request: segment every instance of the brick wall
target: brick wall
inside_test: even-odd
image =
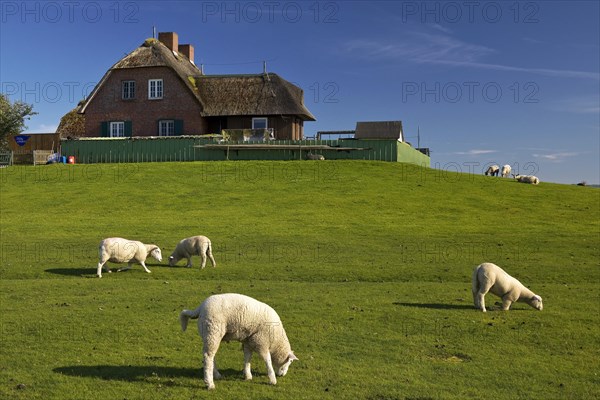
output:
[[[200,115],[200,105],[187,87],[173,70],[167,67],[148,67],[144,68],[120,69],[113,71],[107,80],[89,103],[85,111],[85,137],[101,136],[101,123],[107,121],[132,121],[132,136],[158,136],[158,121],[162,119],[183,120],[183,134],[190,135],[207,133],[207,123]],[[158,100],[148,100],[148,83],[149,79],[163,79],[163,98]],[[122,84],[124,80],[135,80],[135,98],[131,100],[122,100]]]

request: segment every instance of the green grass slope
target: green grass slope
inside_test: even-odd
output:
[[[152,399],[174,398],[339,399],[584,399],[600,397],[600,300],[599,296],[600,190],[591,188],[544,183],[534,187],[506,179],[445,172],[401,164],[354,161],[297,162],[230,162],[12,167],[0,170],[0,398],[31,399],[71,399],[94,398]],[[208,294],[240,292],[268,303],[279,312],[298,360],[274,388],[268,385],[264,363],[255,354],[253,382],[242,380],[243,355],[239,343],[223,343],[216,357],[224,379],[216,382],[216,392],[206,393],[202,379],[202,342],[194,328],[182,334],[177,320],[180,309],[196,307]],[[518,302],[510,312],[499,311],[494,295],[485,297],[491,310],[484,314],[473,309],[470,288],[471,270],[484,260],[498,264],[545,299],[542,313]],[[148,261],[149,275],[138,265],[128,271],[95,278],[98,242],[115,235],[160,245],[164,262]],[[194,268],[167,267],[167,257],[181,238],[199,234],[211,237],[218,266],[199,270],[199,257],[193,258]]]

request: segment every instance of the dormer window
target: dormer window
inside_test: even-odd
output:
[[[125,100],[130,100],[135,98],[135,81],[130,80],[128,81],[122,81],[122,99]]]
[[[163,80],[161,79],[150,79],[148,82],[148,98],[152,100],[157,99],[162,99],[163,97]]]

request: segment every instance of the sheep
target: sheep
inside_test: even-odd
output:
[[[325,160],[325,158],[323,155],[319,154],[313,154],[309,152],[306,157],[307,157],[308,160]]]
[[[99,262],[97,266],[97,277],[102,278],[102,269],[105,268],[110,274],[111,270],[105,266],[105,262],[123,263],[127,262],[128,266],[117,271],[121,271],[130,269],[133,263],[137,263],[141,265],[147,273],[151,272],[145,265],[146,258],[150,255],[158,261],[162,261],[162,256],[160,248],[153,244],[145,244],[141,242],[119,238],[106,238],[99,243]]]
[[[511,172],[511,166],[507,164],[503,166],[501,170],[501,176],[505,178],[509,176]]]
[[[492,165],[488,167],[485,173],[486,177],[487,175],[494,176],[498,176],[500,169],[498,165]]]
[[[475,268],[472,275],[472,291],[474,302],[476,308],[486,312],[484,296],[488,291],[502,298],[502,310],[508,311],[512,303],[516,301],[525,302],[534,308],[541,311],[543,308],[542,298],[534,293],[523,285],[515,278],[506,273],[503,269],[492,263],[482,263]]]
[[[174,251],[169,257],[169,266],[174,266],[180,259],[187,258],[187,263],[186,267],[190,268],[192,265],[191,259],[193,255],[200,255],[202,259],[201,269],[205,269],[207,257],[208,256],[213,267],[216,267],[216,263],[212,253],[212,247],[210,239],[205,236],[193,236],[181,240],[177,245]]]
[[[198,319],[198,331],[203,340],[204,380],[209,390],[216,388],[213,379],[220,379],[221,375],[217,369],[214,359],[221,341],[235,340],[242,342],[244,355],[244,375],[246,380],[252,380],[250,363],[253,351],[258,353],[265,361],[270,384],[275,385],[277,381],[273,364],[277,370],[277,375],[282,376],[286,375],[291,362],[298,359],[292,351],[285,331],[278,315],[270,306],[245,295],[233,293],[213,295],[204,300],[195,310],[183,310],[180,314],[179,318],[182,330],[186,330],[189,319]]]
[[[517,181],[521,183],[525,183],[537,185],[540,181],[538,177],[531,175],[516,175],[512,174],[512,175]]]

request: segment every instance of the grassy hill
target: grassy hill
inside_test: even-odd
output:
[[[543,183],[538,186],[519,184],[513,180],[432,170],[402,164],[354,161],[317,162],[230,162],[14,167],[0,170],[1,249],[0,260],[0,379],[0,398],[36,399],[127,398],[186,398],[206,394],[201,376],[201,340],[194,328],[182,334],[177,319],[180,309],[195,307],[211,293],[240,292],[268,303],[278,311],[299,360],[274,388],[269,386],[264,363],[255,355],[253,361],[254,381],[242,381],[243,354],[238,343],[223,343],[216,358],[225,379],[217,382],[212,398],[268,398],[463,399],[468,398],[529,399],[596,398],[600,395],[598,371],[600,366],[600,300],[599,296],[600,190],[593,188]],[[470,282],[473,267],[484,261],[495,262],[545,299],[542,313],[518,302],[510,312],[499,312],[494,295],[485,296],[490,312],[484,314],[473,309]],[[160,245],[164,262],[149,261],[150,275],[137,265],[129,271],[95,278],[98,242],[115,235]],[[211,237],[218,266],[199,271],[199,257],[193,258],[194,268],[168,267],[166,259],[180,238],[199,234]]]

